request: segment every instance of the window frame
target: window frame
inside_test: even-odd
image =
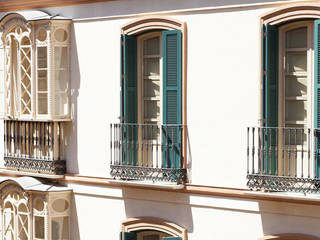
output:
[[[302,27],[307,27],[307,40],[308,38],[307,47],[307,100],[306,98],[307,106],[307,120],[306,124],[297,122],[293,124],[301,124],[306,125],[307,128],[312,128],[314,121],[314,63],[314,48],[313,50],[314,42],[314,26],[313,21],[300,21],[296,22],[290,23],[279,27],[279,41],[278,39],[279,47],[279,51],[278,56],[279,60],[278,84],[278,127],[285,127],[285,111],[286,113],[285,104],[285,92],[286,88],[285,83],[285,65],[286,61],[285,50],[285,36],[286,32]]]

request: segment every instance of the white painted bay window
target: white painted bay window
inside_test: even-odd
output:
[[[2,33],[2,42],[1,55],[4,55],[4,63],[0,70],[3,72],[4,80],[4,88],[2,92],[0,88],[0,94],[4,94],[4,114],[5,118],[25,120],[66,120],[70,119],[70,79],[69,63],[70,29],[70,20],[36,20],[28,21],[19,14],[13,14],[14,16],[9,15],[3,18],[1,22],[4,29]]]

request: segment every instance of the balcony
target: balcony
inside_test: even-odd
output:
[[[63,159],[63,151],[64,147],[63,136],[63,127],[61,122],[49,122],[31,121],[9,120],[4,120],[4,164],[7,169],[19,171],[46,174],[61,175],[65,174],[66,168],[66,163]]]
[[[247,186],[251,189],[265,191],[286,191],[308,193],[320,193],[320,129],[286,128],[258,127],[247,127]]]
[[[115,178],[126,180],[135,180],[159,182],[171,182],[179,184],[186,182],[185,154],[184,151],[185,147],[184,134],[186,130],[186,126],[180,125],[164,125],[142,124],[110,124],[110,146],[111,154],[110,159],[111,176]]]

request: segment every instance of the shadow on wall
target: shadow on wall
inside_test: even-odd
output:
[[[66,155],[67,173],[77,174],[79,173],[78,160],[78,131],[77,127],[78,121],[78,100],[80,84],[80,79],[81,79],[78,59],[77,46],[74,29],[72,24],[71,31],[70,56],[70,77],[71,75],[70,81],[71,87],[70,85],[71,95],[71,112],[72,122],[66,124],[66,134],[67,138],[66,149]]]
[[[126,218],[156,218],[164,220],[178,225],[183,228],[187,230],[188,234],[193,232],[193,218],[190,203],[189,197],[187,194],[175,193],[164,191],[151,190],[147,190],[131,188],[123,188],[122,191],[124,202]]]
[[[71,205],[70,203],[71,208],[71,212],[70,221],[71,225],[70,226],[71,240],[80,240],[80,235],[79,230],[78,219],[76,203],[75,201],[74,194],[71,194]]]
[[[157,12],[166,11],[177,10],[190,9],[225,7],[229,7],[233,5],[237,5],[256,4],[262,3],[262,0],[232,0],[228,1],[222,0],[214,0],[216,1],[208,0],[195,1],[193,0],[178,0],[174,1],[170,0],[163,0],[160,2],[157,0],[125,0],[121,1],[110,1],[101,3],[97,3],[94,5],[83,4],[79,5],[61,8],[60,7],[44,9],[52,15],[59,14],[63,16],[69,16],[71,15],[73,19],[80,18],[85,18],[107,16],[127,15]],[[283,2],[282,0],[264,0],[263,3],[270,3]]]
[[[261,214],[261,221],[263,233],[264,236],[260,236],[259,240],[262,239],[271,239],[267,236],[273,236],[284,235],[280,238],[271,238],[274,239],[283,239],[312,240],[320,239],[320,206],[289,203],[282,202],[264,201],[259,201],[259,207]],[[293,238],[287,238],[290,236],[298,234],[299,235]]]

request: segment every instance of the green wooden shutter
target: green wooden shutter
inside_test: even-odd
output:
[[[122,95],[121,100],[122,104],[121,108],[122,116],[122,123],[124,123],[122,131],[122,141],[123,153],[122,160],[124,164],[131,165],[137,165],[137,151],[132,142],[137,141],[137,127],[131,124],[137,123],[137,42],[135,36],[127,35],[122,35],[122,58],[121,62],[122,80]]]
[[[180,237],[166,237],[162,238],[162,240],[182,240],[182,238]]]
[[[164,125],[162,131],[163,142],[165,146],[163,153],[163,168],[181,168],[181,161],[180,157],[182,144],[181,143],[182,138],[181,134],[182,132],[180,126],[172,126],[172,124],[182,124],[182,95],[181,90],[182,86],[182,51],[181,46],[182,42],[181,31],[178,30],[162,31],[162,46],[163,68],[163,123]]]
[[[120,240],[137,240],[137,236],[136,233],[130,232],[121,232],[120,235]]]
[[[263,92],[263,106],[264,122],[264,126],[269,128],[262,130],[266,132],[262,135],[264,136],[263,143],[268,151],[271,148],[272,155],[263,156],[262,163],[262,170],[267,174],[275,174],[277,165],[277,158],[275,149],[276,147],[276,130],[269,127],[278,127],[278,53],[278,27],[267,24],[263,26]]]
[[[264,97],[265,97],[264,101],[264,105],[265,109],[264,108],[265,127],[278,127],[278,30],[277,26],[273,26],[268,24],[264,27],[265,31],[264,42],[265,43],[264,50]]]
[[[319,54],[320,48],[320,20],[315,20],[314,23],[314,60],[315,64],[314,69],[315,69],[314,76],[314,119],[315,137],[315,143],[316,153],[315,160],[316,174],[319,179],[320,173],[320,131],[317,130],[317,128],[320,128],[320,52]]]

